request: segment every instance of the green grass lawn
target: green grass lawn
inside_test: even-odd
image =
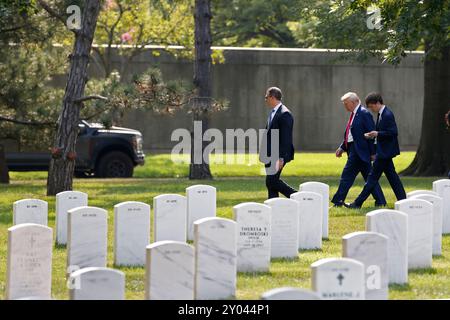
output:
[[[164,193],[184,193],[186,186],[205,182],[189,181],[186,177],[189,167],[184,163],[174,164],[168,155],[147,156],[146,165],[137,169],[134,179],[101,180],[95,179],[76,179],[74,189],[89,193],[89,204],[109,210],[108,266],[113,268],[113,206],[119,202],[135,200],[152,204],[154,196]],[[358,211],[330,208],[330,239],[323,242],[323,250],[301,251],[296,260],[273,260],[269,273],[255,274],[238,274],[237,299],[258,299],[263,292],[276,287],[287,286],[310,288],[310,264],[321,258],[341,256],[341,237],[347,233],[364,230],[365,214],[373,209],[374,199],[369,199],[363,209]],[[232,206],[249,201],[263,202],[266,198],[264,179],[259,165],[231,165],[213,164],[211,169],[216,178],[212,181],[206,182],[218,188],[217,200],[218,216],[232,218]],[[17,200],[28,198],[39,198],[49,202],[49,225],[54,228],[55,222],[54,208],[56,203],[53,197],[46,197],[46,173],[13,173],[11,175],[12,180],[10,185],[0,185],[0,297],[4,298],[6,270],[7,230],[12,224],[12,203]],[[433,258],[433,268],[410,272],[408,286],[391,286],[390,291],[390,299],[413,299],[450,298],[450,235],[443,238],[443,256]],[[288,183],[297,188],[299,184],[308,181],[320,181],[329,184],[331,195],[335,192],[339,182],[339,178],[345,159],[336,159],[333,154],[323,153],[296,154],[296,160],[287,166],[284,174]],[[68,299],[68,294],[65,282],[66,252],[65,248],[54,248],[53,267],[53,296],[57,299]],[[144,268],[119,268],[126,273],[127,299],[144,299]],[[402,179],[407,191],[418,189],[430,189],[433,181],[439,178],[408,178]],[[414,153],[404,153],[395,160],[398,171],[405,168],[413,158]],[[395,197],[384,177],[381,182],[390,207],[394,206]],[[351,189],[348,200],[353,200],[362,189],[362,179],[358,178],[355,187]]]

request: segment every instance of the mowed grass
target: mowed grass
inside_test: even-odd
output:
[[[137,169],[134,179],[113,179],[109,180],[89,179],[76,179],[74,189],[89,193],[89,205],[105,208],[109,213],[108,254],[108,266],[113,268],[113,205],[125,201],[141,201],[152,204],[155,196],[164,193],[175,193],[184,194],[186,187],[194,184],[203,183],[211,184],[218,189],[217,200],[218,217],[232,218],[232,206],[247,201],[263,202],[266,198],[264,179],[259,165],[236,165],[212,164],[211,169],[216,178],[211,181],[190,181],[186,178],[189,167],[184,163],[174,164],[168,155],[147,156],[146,165]],[[374,200],[370,198],[362,210],[350,211],[344,208],[330,208],[330,238],[324,241],[322,250],[301,251],[296,260],[285,260],[279,259],[272,261],[270,272],[257,274],[238,274],[237,291],[237,299],[258,299],[263,292],[277,287],[288,286],[311,288],[311,277],[310,264],[322,258],[341,256],[341,239],[343,235],[356,231],[363,231],[365,226],[365,214],[373,209]],[[55,227],[55,197],[46,197],[46,173],[16,173],[11,173],[12,181],[10,185],[0,185],[0,297],[4,298],[6,272],[7,229],[12,225],[12,203],[17,200],[28,198],[39,198],[49,202],[49,226]],[[412,271],[409,275],[409,284],[405,286],[390,286],[390,299],[417,299],[450,298],[450,236],[443,236],[443,256],[433,258],[433,265],[431,269]],[[301,183],[308,181],[320,181],[329,184],[331,196],[337,189],[340,174],[346,158],[337,159],[331,153],[301,153],[296,155],[296,160],[288,165],[285,171],[286,181],[296,188]],[[56,246],[53,253],[53,279],[52,294],[55,299],[68,299],[65,275],[66,265],[66,248]],[[126,299],[144,299],[144,268],[118,268],[126,273]],[[407,191],[418,189],[431,189],[432,182],[439,177],[421,178],[402,178]],[[413,158],[414,153],[404,153],[395,160],[398,171],[405,168]],[[391,209],[396,199],[385,178],[381,182]],[[359,177],[349,194],[348,200],[353,200],[361,190],[364,181]],[[166,178],[155,178],[159,175]]]

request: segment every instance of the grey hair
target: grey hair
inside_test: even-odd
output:
[[[356,93],[352,92],[347,92],[346,94],[341,97],[341,101],[343,102],[348,99],[355,102],[359,102],[361,101],[359,97]]]

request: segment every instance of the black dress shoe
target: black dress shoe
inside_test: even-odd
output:
[[[344,206],[344,202],[337,202],[339,203],[334,203],[333,207],[340,207]]]
[[[375,207],[378,208],[384,208],[388,205],[386,204],[375,204]]]
[[[353,209],[359,209],[362,207],[357,205],[354,202],[352,203],[344,203],[344,205],[346,208]]]

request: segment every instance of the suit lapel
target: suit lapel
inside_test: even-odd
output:
[[[273,124],[276,119],[281,113],[283,106],[284,105],[280,105],[280,106],[274,116],[271,122],[270,123],[270,127],[267,129],[271,129],[273,125]]]
[[[361,105],[357,112],[354,116],[354,119],[353,117],[352,123],[349,130],[351,131],[353,127],[353,125],[355,122],[361,110],[361,106],[362,107]],[[344,130],[344,139],[345,141],[346,131],[346,130]],[[352,134],[353,136],[353,131]]]
[[[382,127],[382,124],[385,117],[388,109],[387,110],[387,105],[384,110],[383,109],[383,113],[380,116],[380,121],[379,119],[378,127],[375,129],[378,130]]]
[[[358,110],[354,116],[352,123],[350,127],[350,130],[354,129],[353,128],[353,126],[357,120],[359,116],[359,114],[361,111],[362,106],[360,106]]]

